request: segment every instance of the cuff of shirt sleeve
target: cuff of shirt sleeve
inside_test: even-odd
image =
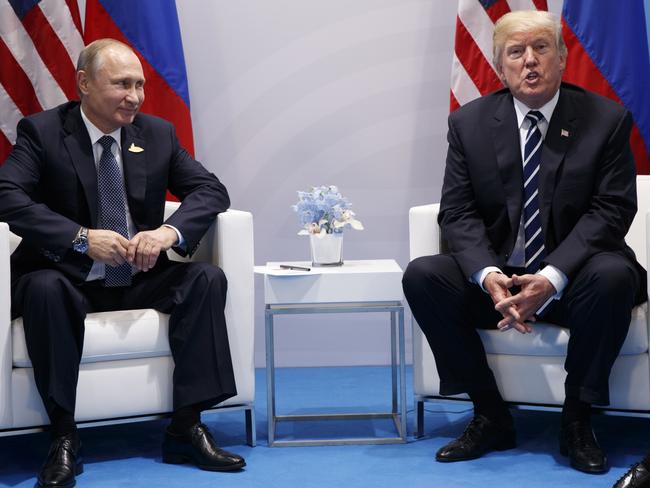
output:
[[[556,290],[556,294],[551,298],[557,299],[561,298],[564,290],[568,283],[568,279],[566,275],[557,268],[551,265],[547,265],[536,273],[545,277],[549,280]]]
[[[487,292],[483,285],[484,280],[488,273],[493,272],[503,273],[498,267],[494,266],[488,266],[472,274],[470,281],[479,285],[483,291]]]
[[[170,228],[176,232],[178,240],[177,241],[172,247],[176,247],[180,248],[185,249],[185,241],[182,235],[179,230],[175,227],[171,225],[167,224],[163,224],[164,227],[166,227]]]
[[[537,274],[544,276],[549,280],[556,290],[556,294],[550,297],[536,312],[537,315],[541,315],[552,300],[556,300],[561,298],[564,290],[568,283],[568,279],[565,274],[555,267],[551,265],[546,265],[543,269],[539,270]]]

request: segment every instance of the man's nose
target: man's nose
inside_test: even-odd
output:
[[[525,66],[533,65],[537,63],[537,59],[535,55],[535,53],[532,47],[533,46],[527,46],[524,52],[523,58]]]
[[[133,84],[127,91],[127,96],[126,94],[127,101],[134,104],[138,104],[139,103],[139,99],[136,87]]]

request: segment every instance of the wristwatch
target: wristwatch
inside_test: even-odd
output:
[[[72,246],[74,251],[84,254],[88,251],[88,228],[82,226],[79,230],[75,238],[72,242]]]

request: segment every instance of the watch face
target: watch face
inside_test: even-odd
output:
[[[77,252],[85,254],[87,252],[88,248],[88,244],[87,240],[82,238],[77,238],[73,243],[73,250]]]

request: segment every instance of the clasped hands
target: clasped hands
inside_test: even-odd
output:
[[[146,272],[154,266],[160,253],[167,250],[177,243],[178,237],[175,231],[170,227],[162,226],[154,230],[139,232],[129,240],[118,233],[111,230],[101,229],[88,229],[88,248],[87,255],[94,260],[110,266],[117,266],[127,262],[141,271]]]
[[[497,327],[503,331],[513,328],[522,333],[532,333],[531,323],[535,322],[535,314],[549,298],[556,294],[555,288],[547,278],[539,274],[530,274],[518,275],[514,274],[510,277],[504,274],[490,271],[484,279],[483,286],[490,295],[495,305],[495,309],[504,317],[498,322]],[[519,291],[513,295],[512,287],[518,287]]]

